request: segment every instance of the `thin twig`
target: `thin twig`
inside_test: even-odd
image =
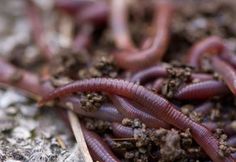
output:
[[[83,154],[82,155],[84,159],[84,162],[93,162],[93,161],[88,150],[88,148],[85,141],[82,131],[81,126],[79,122],[79,120],[76,115],[72,111],[68,111],[68,116],[72,129],[73,132],[76,140],[79,146],[80,150]]]

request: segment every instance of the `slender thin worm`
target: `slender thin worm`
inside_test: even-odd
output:
[[[207,80],[209,81],[204,81],[202,82],[189,84],[179,88],[176,92],[174,96],[175,98],[183,100],[204,100],[209,99],[215,96],[221,96],[227,94],[229,91],[227,87],[223,82],[214,80]]]
[[[92,37],[91,37],[93,32],[93,28],[90,26],[84,25],[77,35],[76,36],[73,43],[73,49],[76,53],[77,52],[84,50],[90,46],[91,44]]]
[[[156,80],[153,85],[152,88],[156,93],[160,93],[163,86],[165,80],[162,78],[160,78]]]
[[[158,64],[158,65],[148,68],[147,68],[136,73],[132,76],[131,81],[137,83],[142,84],[148,81],[148,80],[155,79],[161,77],[167,77],[168,75],[167,68],[169,67],[168,64]]]
[[[112,123],[112,128],[113,134],[115,137],[122,138],[132,138],[134,135],[134,131],[131,127],[123,126],[122,124],[116,123]]]
[[[217,57],[212,57],[211,60],[212,60],[212,64],[213,68],[218,74],[222,76],[223,79],[233,94],[236,95],[236,73],[233,67],[224,61],[220,59]]]
[[[110,8],[107,2],[105,1],[97,1],[88,6],[84,7],[81,11],[77,13],[76,17],[76,21],[79,25],[83,24],[90,23],[96,26],[98,26],[106,24],[110,12]]]
[[[43,58],[47,60],[48,61],[52,58],[53,54],[52,48],[46,43],[45,38],[45,33],[43,27],[42,21],[40,16],[39,13],[38,9],[33,2],[29,1],[27,1],[26,10],[27,15],[31,26],[31,28],[33,35],[34,40],[37,45],[42,53]]]
[[[236,68],[236,55],[232,53],[228,52],[225,52],[221,55],[218,56],[223,59],[223,60],[227,62],[232,66],[235,68]]]
[[[105,104],[101,105],[101,106],[98,111],[94,112],[86,112],[82,109],[81,108],[80,99],[75,97],[66,97],[68,98],[64,98],[60,103],[63,107],[66,107],[70,109],[78,114],[83,116],[90,117],[107,121],[116,122],[121,122],[124,117],[120,114],[114,106],[110,104]]]
[[[13,86],[21,90],[35,96],[43,96],[43,95],[48,93],[54,89],[50,82],[46,82],[42,83],[37,75],[35,75],[32,73],[23,70],[17,69],[16,68],[5,61],[1,59],[0,60],[0,83],[3,84],[10,86]],[[118,112],[114,106],[110,104],[106,104],[102,105],[100,109],[98,111],[94,112],[86,112],[81,109],[80,99],[75,97],[68,97],[64,99],[60,102],[61,107],[62,106],[71,109],[78,114],[85,116],[113,122],[121,122],[123,118],[123,116]]]
[[[86,0],[56,0],[55,3],[55,7],[68,13],[73,14],[74,14],[81,10],[81,9],[94,3],[94,1]]]
[[[194,112],[196,112],[204,116],[208,114],[213,107],[213,103],[211,102],[206,102],[200,105],[194,109]]]
[[[207,53],[214,53],[219,54],[223,52],[225,46],[223,40],[219,37],[215,36],[212,36],[205,38],[196,43],[190,50],[187,56],[187,63],[193,67],[199,67],[200,62],[201,56]]]
[[[103,140],[102,138],[95,133],[86,129],[87,128],[82,127],[82,129],[86,143],[87,143],[89,150],[94,161],[107,162],[120,162],[120,161],[112,152],[108,146]]]
[[[146,112],[151,113],[157,118],[175,126],[180,129],[184,131],[189,128],[190,128],[192,136],[195,140],[210,157],[214,162],[226,162],[233,161],[232,157],[229,156],[225,157],[221,157],[219,153],[219,142],[211,133],[208,129],[200,124],[195,122],[176,109],[176,107],[168,101],[160,96],[148,90],[143,87],[133,83],[122,80],[102,78],[94,78],[92,79],[88,79],[74,82],[58,88],[53,91],[47,95],[43,97],[43,99],[38,103],[41,105],[48,101],[52,100],[58,97],[66,96],[74,92],[80,91],[80,92],[103,91],[113,94],[123,96],[135,101],[144,107]]]
[[[128,1],[124,0],[112,0],[111,5],[111,9],[110,24],[115,42],[117,48],[123,50],[130,50],[134,48],[134,45],[131,39],[130,33],[128,29],[128,24],[127,20],[128,16]]]
[[[43,95],[43,92],[40,83],[39,78],[35,75],[31,73],[27,72],[23,70],[17,69],[13,66],[9,64],[5,61],[2,59],[0,59],[0,82],[1,84],[5,84],[19,88],[25,91],[25,92],[29,92],[30,94],[37,95]]]
[[[111,98],[113,103],[119,112],[125,117],[132,119],[138,118],[139,119],[145,124],[146,124],[147,127],[152,128],[160,128],[160,127],[168,129],[169,127],[170,129],[170,125],[154,117],[150,114],[149,114],[145,112],[140,110],[144,110],[146,108],[140,108],[140,105],[136,105],[132,104],[129,100],[123,98],[115,95],[111,96]],[[136,107],[139,106],[139,108]]]
[[[236,136],[233,136],[229,138],[227,142],[228,145],[234,147],[236,147]]]
[[[134,51],[136,52],[132,53],[129,51],[125,51],[114,55],[117,65],[124,69],[135,70],[142,69],[149,66],[153,65],[161,60],[167,48],[169,40],[169,31],[171,20],[173,8],[172,4],[168,1],[157,1],[156,10],[155,9],[156,13],[154,20],[156,25],[156,34],[152,44],[150,48],[144,49],[140,51]]]
[[[199,82],[203,81],[212,80],[214,79],[212,75],[208,74],[200,73],[193,73],[192,72],[191,77],[192,82]]]

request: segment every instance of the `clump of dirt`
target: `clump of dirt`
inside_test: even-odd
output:
[[[110,130],[111,130],[111,124],[110,122],[96,119],[88,118],[83,118],[83,120],[81,121],[83,121],[86,128],[90,130],[101,132],[106,132]]]

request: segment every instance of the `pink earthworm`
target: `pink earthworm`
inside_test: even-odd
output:
[[[235,68],[236,68],[236,58],[235,54],[231,53],[226,51],[227,52],[225,52],[221,55],[218,56],[223,59],[223,60],[227,62],[232,66]]]
[[[196,112],[204,116],[208,114],[213,107],[213,103],[211,102],[206,102],[198,106],[194,109],[194,112]]]
[[[107,20],[108,22],[108,17],[110,12],[110,8],[109,4],[105,1],[99,1],[95,2],[94,0],[94,3],[83,8],[76,14],[76,21],[78,25],[89,23],[94,25],[96,26],[100,26],[106,24]]]
[[[152,65],[159,62],[162,58],[167,48],[169,40],[169,31],[171,20],[173,8],[173,4],[168,1],[157,1],[156,10],[155,8],[156,14],[154,19],[156,26],[156,34],[152,44],[150,48],[144,49],[140,51],[134,51],[134,53],[133,53],[129,51],[125,51],[118,53],[117,52],[114,56],[115,60],[118,66],[124,68],[124,69],[135,70],[142,69],[144,68]]]
[[[137,105],[132,104],[129,100],[123,98],[115,95],[111,96],[111,98],[113,103],[117,109],[123,116],[128,118],[130,119],[134,119],[136,118],[141,120],[147,127],[152,128],[161,128],[159,127],[166,128],[170,128],[170,125],[169,125],[162,121],[143,111],[141,111],[145,109],[146,108],[137,108],[138,105],[140,107],[140,105],[135,104]]]
[[[193,73],[192,72],[191,77],[192,82],[198,82],[210,80],[213,80],[214,78],[212,75],[203,73]]]
[[[202,82],[189,84],[181,87],[177,90],[174,96],[175,98],[183,100],[204,100],[209,99],[215,96],[220,96],[224,95],[228,93],[228,89],[226,85],[223,82],[215,80],[207,80],[209,81],[204,81]]]
[[[212,36],[205,38],[196,43],[190,50],[188,53],[187,58],[187,64],[188,64],[193,67],[199,67],[200,62],[201,56],[207,53],[211,53],[220,54],[224,51],[225,47],[223,40],[220,37],[216,36]]]
[[[222,157],[219,153],[219,141],[212,134],[207,128],[196,122],[192,120],[178,110],[175,106],[165,99],[150,91],[149,91],[143,87],[128,81],[114,79],[102,78],[92,78],[94,79],[89,79],[77,81],[68,84],[60,87],[56,89],[47,95],[45,95],[38,105],[41,105],[48,101],[52,100],[58,97],[63,97],[67,96],[72,93],[79,91],[81,92],[102,91],[113,94],[128,98],[135,101],[141,105],[145,106],[145,112],[152,113],[156,117],[184,131],[189,128],[192,135],[195,140],[209,156],[214,162],[227,162],[234,161],[231,156],[226,156]]]
[[[211,58],[212,62],[212,65],[214,70],[221,76],[222,76],[223,79],[233,94],[236,95],[236,72],[233,67],[224,61],[220,59],[217,57],[213,57]]]
[[[132,138],[134,135],[134,130],[130,127],[124,126],[118,123],[112,123],[112,128],[113,134],[115,137],[122,138]]]
[[[34,40],[37,45],[42,53],[43,57],[48,61],[53,57],[53,52],[51,47],[46,43],[45,38],[45,33],[42,22],[41,17],[40,17],[38,9],[33,2],[29,1],[27,1],[26,9],[26,13],[28,17],[31,27],[31,28],[33,35]]]
[[[92,157],[94,161],[109,162],[120,162],[120,160],[113,154],[108,145],[104,142],[102,138],[95,133],[91,131],[88,130],[82,126],[82,130],[84,135],[85,140],[87,144]]]
[[[162,78],[158,78],[160,79],[157,79],[154,83],[152,88],[156,93],[160,93],[163,86],[165,80]]]
[[[112,0],[111,5],[111,13],[110,24],[115,42],[117,48],[123,50],[130,50],[134,48],[134,44],[132,41],[129,30],[128,29],[128,7],[128,1],[124,0]]]

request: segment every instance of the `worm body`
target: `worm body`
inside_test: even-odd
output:
[[[235,69],[236,67],[236,58],[235,54],[227,52],[224,52],[221,56],[220,54],[220,58],[222,58],[222,59],[230,64],[231,64],[231,67],[232,65]]]
[[[187,56],[187,63],[193,67],[198,67],[200,62],[200,58],[201,58],[203,54],[208,53],[214,53],[218,54],[222,52],[223,52],[224,48],[224,44],[222,39],[216,36],[212,36],[201,40],[192,47],[189,52]]]
[[[162,2],[157,2],[155,22],[156,26],[156,34],[152,44],[150,48],[144,49],[143,50],[132,53],[125,51],[127,52],[119,53],[115,54],[115,60],[118,65],[119,66],[126,69],[132,70],[136,70],[144,68],[148,66],[150,66],[160,61],[162,58],[165,52],[168,45],[169,39],[169,30],[173,7],[171,3],[168,1],[160,1]]]
[[[139,119],[144,123],[145,123],[147,127],[154,128],[161,128],[159,127],[166,128],[170,128],[170,126],[164,122],[143,111],[140,111],[146,109],[144,108],[140,108],[138,109],[130,102],[128,100],[118,96],[113,95],[112,97],[111,97],[114,104],[120,113],[124,116],[131,119],[135,119],[135,118]]]
[[[134,48],[133,42],[132,42],[130,34],[128,28],[128,24],[127,20],[128,16],[128,9],[127,2],[129,1],[123,0],[112,0],[111,5],[111,16],[110,23],[113,34],[113,35],[115,42],[117,48],[122,49],[129,50]]]
[[[45,96],[39,103],[42,104],[57,97],[60,97],[68,95],[74,92],[81,91],[79,92],[103,91],[114,94],[129,98],[146,107],[145,111],[152,114],[156,117],[168,123],[173,125],[182,130],[190,129],[193,137],[196,141],[205,151],[209,155],[213,161],[218,162],[229,161],[233,161],[232,157],[221,157],[219,154],[219,144],[217,140],[211,133],[208,129],[201,125],[193,121],[175,108],[175,106],[170,103],[165,99],[157,95],[152,92],[147,90],[143,87],[126,81],[114,79],[98,78],[90,79],[81,81],[77,81],[58,88],[49,94]]]
[[[194,109],[194,113],[195,112],[199,113],[204,116],[205,115],[209,113],[211,109],[212,107],[213,109],[213,103],[211,102],[206,102],[202,104]]]
[[[112,123],[112,130],[115,137],[124,138],[132,138],[134,136],[134,132],[132,128],[131,127],[127,127],[122,125],[118,123]]]
[[[222,82],[221,81],[211,80],[207,80],[209,81],[198,82],[200,83],[195,83],[184,86],[177,90],[177,91],[175,94],[175,98],[179,99],[196,100],[205,100],[211,98],[215,96],[220,96],[226,94],[227,94],[228,90],[227,86]]]
[[[106,162],[120,162],[120,160],[118,160],[107,145],[103,140],[103,139],[96,134],[83,128],[82,130],[83,130],[84,137],[87,144],[90,152],[93,158],[93,160],[97,161]]]
[[[228,64],[222,60],[217,57],[213,57],[212,60],[212,64],[214,69],[218,74],[222,76],[223,80],[224,80],[231,91],[235,96],[236,94],[236,73],[233,67]]]

